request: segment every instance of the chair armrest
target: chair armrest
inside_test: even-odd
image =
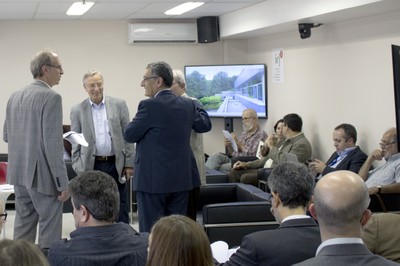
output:
[[[376,194],[370,195],[371,201],[369,207],[369,209],[373,212],[400,212],[400,193],[382,193],[380,194]]]

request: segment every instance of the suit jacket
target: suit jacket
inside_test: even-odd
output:
[[[393,213],[379,213],[373,214],[371,218],[368,222],[363,232],[362,237],[363,241],[369,250],[373,253],[384,257],[390,260],[400,263],[400,234],[397,232],[400,232],[400,215]]]
[[[306,218],[302,219],[294,219],[286,221],[280,225],[280,227],[274,230],[266,230],[253,233],[248,235],[243,238],[241,245],[237,252],[230,257],[229,261],[223,264],[225,266],[238,265],[257,265],[261,266],[266,265],[290,265],[305,260],[314,256],[318,247],[321,243],[319,228],[315,221],[311,218]]]
[[[316,265],[326,266],[349,265],[371,266],[392,265],[398,265],[397,263],[388,260],[382,257],[373,254],[367,249],[365,245],[356,243],[354,244],[343,244],[331,245],[323,247],[320,251],[316,257],[307,260],[295,265],[304,265],[311,266]]]
[[[366,160],[368,156],[357,146],[355,149],[348,153],[346,157],[334,168],[333,168],[328,165],[338,157],[338,155],[335,151],[328,160],[326,164],[327,165],[323,171],[321,175],[325,175],[331,172],[339,170],[348,170],[357,173]]]
[[[300,133],[300,134],[290,139],[286,139],[282,146],[279,148],[276,146],[271,148],[269,152],[268,157],[272,159],[273,163],[270,167],[274,167],[278,164],[285,161],[285,153],[295,154],[298,158],[298,162],[305,164],[312,154],[312,150],[311,145],[307,139],[304,135],[304,133]]]
[[[7,104],[6,115],[3,131],[3,140],[8,143],[8,159],[7,182],[14,185],[19,185],[49,195],[58,195],[60,191],[66,190],[68,181],[66,169],[63,157],[62,114],[62,101],[61,96],[42,81],[36,80],[24,88],[13,93],[10,98]]]
[[[136,142],[135,171],[133,183],[133,190],[151,193],[168,193],[186,191],[192,190],[195,187],[200,186],[199,176],[194,157],[190,147],[190,137],[192,128],[199,133],[203,133],[211,130],[211,122],[206,111],[203,110],[196,101],[183,97],[177,97],[169,90],[163,90],[156,95],[156,97],[144,100],[139,103],[137,114],[129,124],[125,132],[125,139],[130,142]]]
[[[77,174],[78,173],[88,170],[93,170],[96,150],[95,143],[96,138],[92,114],[92,107],[88,98],[71,109],[70,120],[71,118],[71,130],[83,134],[89,145],[86,147],[79,145],[73,146],[72,153],[72,162],[73,168]],[[109,128],[116,158],[116,162],[115,162],[119,175],[121,175],[124,167],[133,167],[133,161],[134,145],[124,141],[123,137],[123,133],[130,120],[128,108],[125,101],[123,100],[107,96],[105,96],[105,104]]]

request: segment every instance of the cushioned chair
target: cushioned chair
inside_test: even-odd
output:
[[[270,194],[263,191],[251,185],[238,183],[228,183],[226,184],[213,184],[202,186],[200,190],[200,206],[202,209],[202,223],[211,243],[220,240],[224,240],[231,247],[240,245],[243,236],[257,231],[277,228],[279,225],[270,211],[271,206],[270,201]]]

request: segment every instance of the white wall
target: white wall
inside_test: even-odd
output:
[[[144,98],[143,90],[140,86],[140,81],[147,63],[157,60],[164,60],[170,63],[173,68],[182,68],[187,64],[256,63],[272,64],[272,48],[283,48],[285,52],[285,83],[275,84],[268,80],[270,120],[260,122],[267,132],[271,134],[273,123],[287,113],[294,112],[301,114],[304,121],[304,131],[312,143],[316,157],[326,160],[333,150],[332,143],[332,129],[339,123],[346,122],[354,124],[359,132],[359,143],[367,153],[376,147],[384,129],[395,125],[390,44],[400,44],[400,17],[398,13],[392,16],[379,17],[333,25],[325,25],[312,31],[311,39],[301,40],[297,31],[290,32],[246,40],[227,40],[211,44],[163,44],[127,45],[127,22],[119,21],[2,21],[0,29],[0,55],[2,59],[2,75],[0,75],[0,130],[2,130],[6,102],[12,91],[28,84],[31,80],[29,69],[29,62],[35,52],[47,46],[58,50],[65,72],[60,85],[53,87],[62,94],[64,107],[64,123],[69,123],[69,109],[75,104],[83,100],[86,96],[81,84],[81,79],[84,72],[91,69],[97,69],[103,72],[105,79],[105,92],[110,95],[123,98],[127,101],[132,116],[135,114],[138,102]],[[224,150],[221,130],[224,126],[223,119],[213,119],[213,130],[205,135],[205,152],[210,153]],[[241,131],[241,119],[235,119],[234,124],[236,133]],[[7,152],[7,145],[0,141],[0,152]],[[271,66],[267,75],[271,77]]]

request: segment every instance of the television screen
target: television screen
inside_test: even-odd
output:
[[[185,66],[186,89],[189,96],[198,99],[202,104],[204,108],[208,113],[210,117],[241,117],[243,110],[249,108],[255,109],[259,117],[263,118],[267,118],[267,89],[266,64],[242,64],[240,65],[193,65]]]

